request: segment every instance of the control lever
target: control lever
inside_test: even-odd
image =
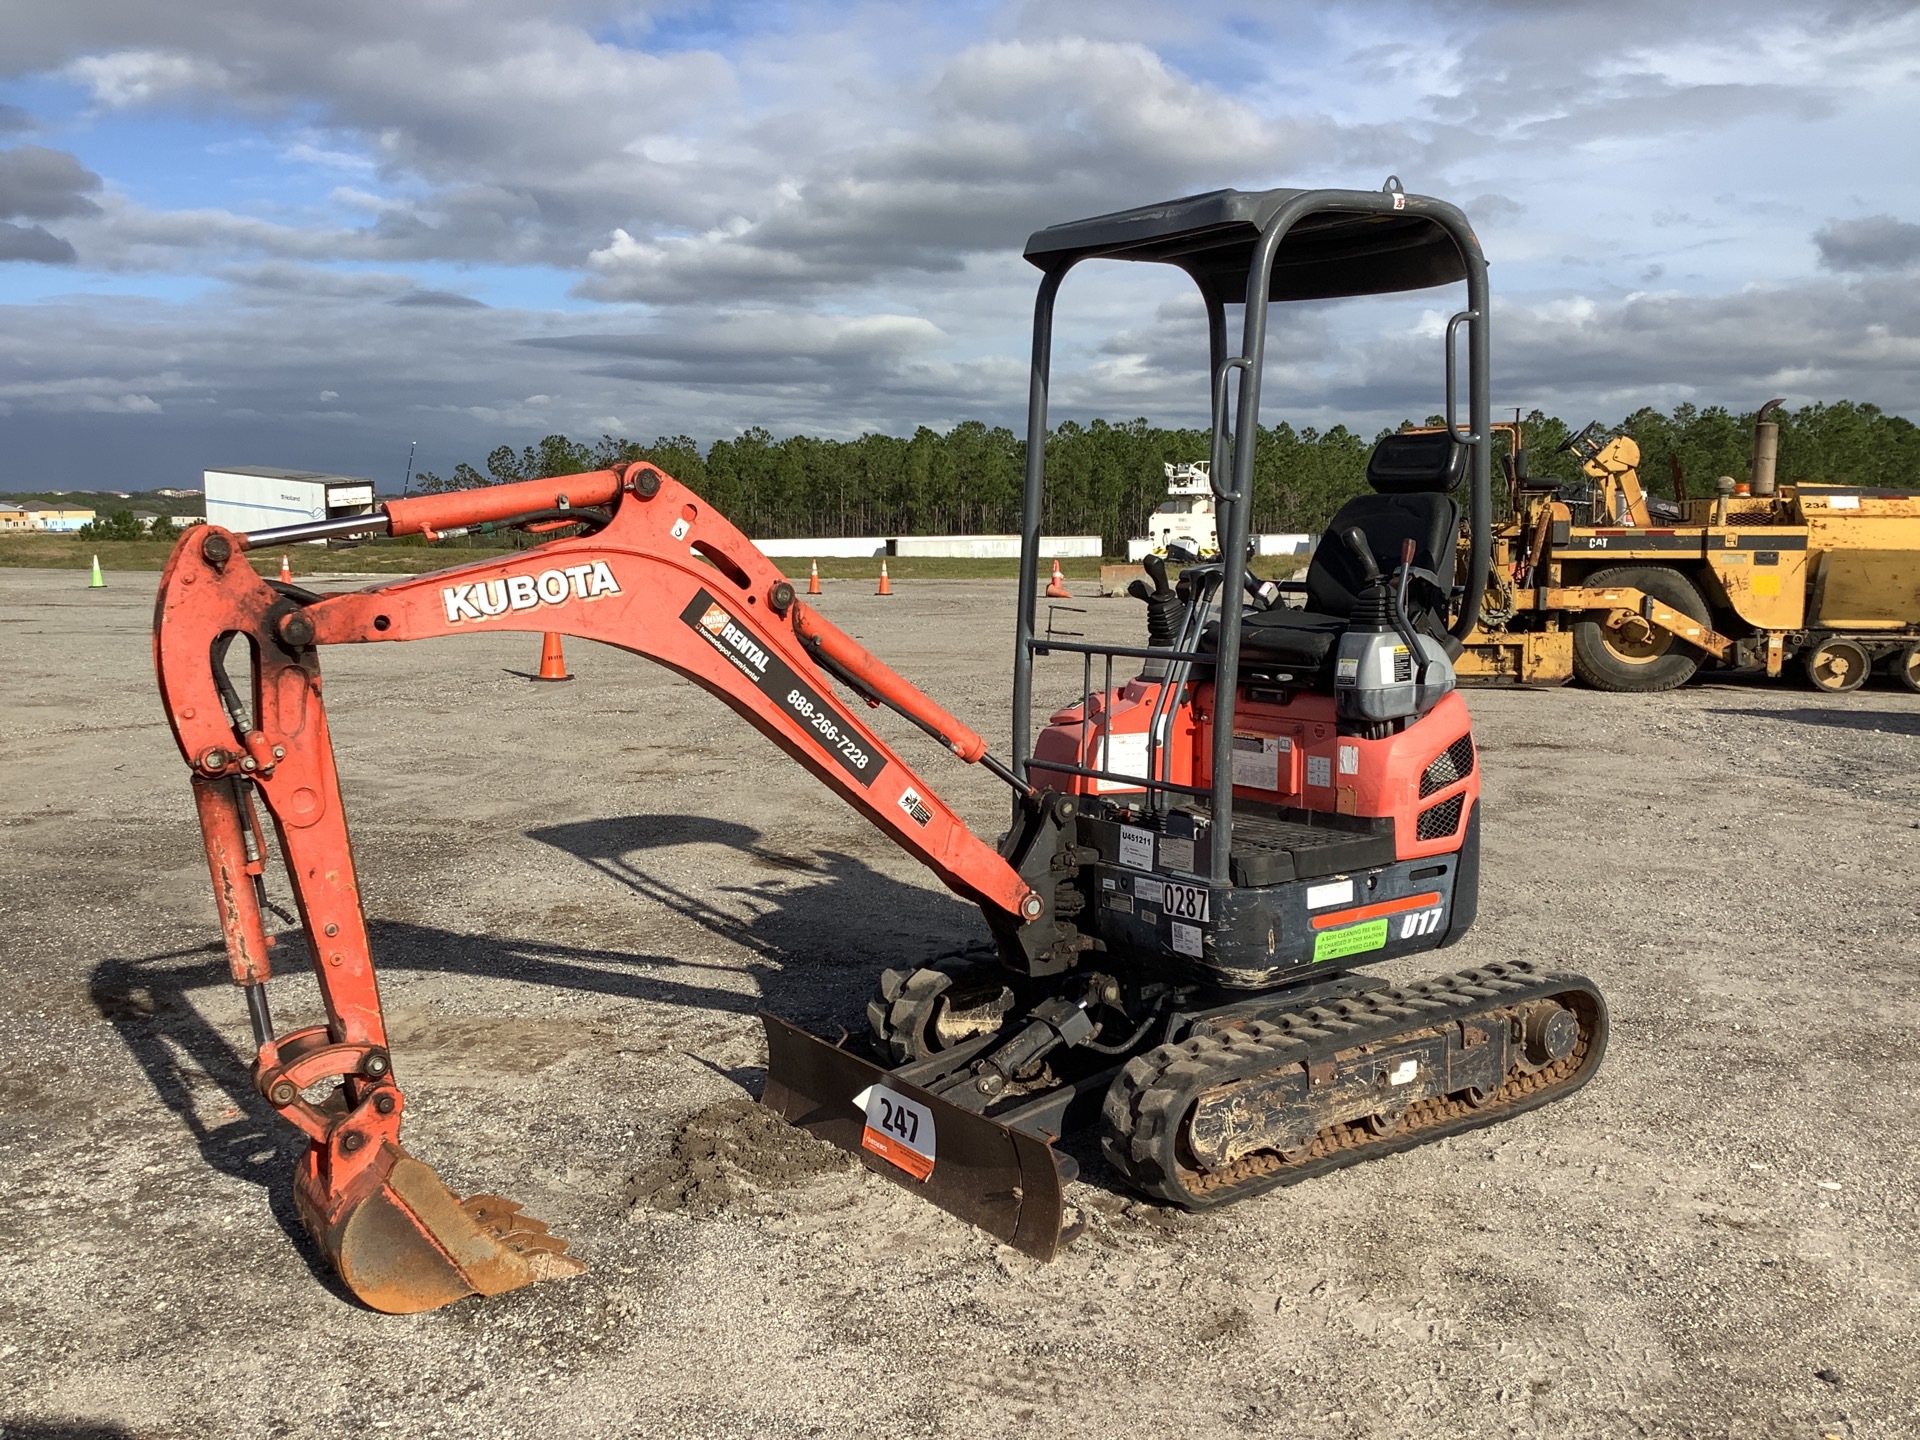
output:
[[[1168,579],[1165,559],[1157,555],[1149,554],[1142,561],[1143,566],[1154,583],[1151,590],[1144,580],[1136,579],[1129,584],[1126,592],[1132,597],[1150,603],[1155,596],[1163,596],[1173,593],[1173,588]]]
[[[1362,565],[1364,579],[1369,582],[1381,579],[1381,572],[1364,532],[1360,527],[1354,526],[1343,532],[1342,539]]]
[[[1403,541],[1400,564],[1388,589],[1387,599],[1390,618],[1396,633],[1407,646],[1417,683],[1425,684],[1427,668],[1425,653],[1412,626],[1406,603],[1417,548],[1412,538]],[[1360,527],[1354,526],[1343,532],[1342,539],[1361,564],[1367,585],[1379,583],[1383,577],[1368,540]]]
[[[1411,537],[1403,541],[1401,559],[1392,596],[1392,617],[1396,631],[1407,644],[1417,684],[1426,684],[1427,659],[1411,623],[1407,602],[1417,546]]]
[[[1142,563],[1155,584],[1150,589],[1144,580],[1136,579],[1129,584],[1127,594],[1148,604],[1148,648],[1173,649],[1178,637],[1183,600],[1169,582],[1166,561],[1157,555],[1147,555]]]
[[[1414,541],[1409,537],[1403,542],[1400,565],[1398,569],[1394,603],[1397,617],[1407,616],[1406,605],[1416,548]]]

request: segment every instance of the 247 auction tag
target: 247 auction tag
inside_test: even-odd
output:
[[[934,1116],[929,1108],[884,1086],[873,1085],[854,1096],[854,1103],[866,1117],[861,1145],[922,1182],[929,1178],[935,1165],[936,1139]]]

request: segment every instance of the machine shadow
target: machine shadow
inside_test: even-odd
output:
[[[642,898],[751,953],[752,987],[731,988],[672,973],[676,968],[713,974],[716,965],[627,949],[460,933],[398,921],[372,920],[369,927],[376,970],[473,975],[747,1016],[764,1007],[825,1032],[858,1022],[880,967],[913,965],[987,944],[987,930],[977,910],[955,898],[892,879],[855,857],[828,851],[794,854],[771,845],[752,827],[698,816],[632,816],[546,827],[529,836],[574,856]],[[251,1084],[251,1053],[237,1048],[199,1012],[190,992],[228,988],[224,947],[214,944],[98,963],[89,978],[92,1003],[119,1035],[162,1103],[192,1135],[206,1164],[264,1189],[274,1216],[321,1283],[352,1301],[297,1216],[291,1181],[306,1138],[282,1120]],[[693,888],[652,874],[635,858],[650,850],[697,844],[723,846],[769,874],[767,880]],[[300,968],[306,957],[298,930],[278,936],[283,974]],[[764,1072],[757,1066],[721,1072],[756,1094]],[[307,1016],[285,1016],[282,1028],[310,1022]],[[244,1013],[234,996],[235,1021]]]
[[[925,965],[938,958],[990,949],[990,935],[979,909],[942,890],[895,880],[855,856],[824,849],[795,850],[771,842],[752,826],[703,816],[628,816],[543,827],[527,832],[529,837],[568,853],[641,898],[756,956],[762,991],[760,1002],[802,1023],[831,1021],[862,1012],[880,968]],[[697,845],[711,846],[732,855],[730,870],[759,869],[765,879],[705,886],[671,879],[645,864],[646,852]],[[738,1007],[741,996],[715,999],[720,1008]]]
[[[1706,713],[1728,717],[1761,719],[1787,723],[1796,723],[1868,732],[1878,731],[1903,735],[1920,735],[1920,710],[1844,710],[1806,707],[1789,709],[1737,708],[1714,709]]]
[[[308,1142],[301,1133],[283,1121],[250,1082],[251,1055],[241,1053],[199,1013],[188,992],[227,984],[228,969],[222,944],[217,943],[133,959],[109,958],[96,965],[90,976],[90,997],[98,1013],[112,1025],[164,1105],[192,1135],[204,1160],[215,1170],[259,1186],[266,1193],[273,1218],[292,1241],[315,1278],[338,1297],[356,1304],[298,1218],[293,1195],[294,1172]],[[212,1086],[226,1102],[215,1121],[204,1117],[218,1106],[195,1098]]]

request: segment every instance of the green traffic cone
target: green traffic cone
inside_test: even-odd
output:
[[[88,588],[107,588],[97,554],[92,557],[91,577]]]

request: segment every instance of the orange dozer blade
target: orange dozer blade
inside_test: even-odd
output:
[[[303,1165],[294,1191],[302,1219],[353,1294],[372,1309],[397,1315],[434,1309],[473,1294],[494,1295],[541,1280],[566,1278],[585,1270],[584,1264],[565,1253],[566,1244],[513,1202],[490,1194],[459,1201],[432,1169],[397,1146],[387,1145],[353,1198],[329,1205],[320,1186],[318,1163],[311,1154]]]

